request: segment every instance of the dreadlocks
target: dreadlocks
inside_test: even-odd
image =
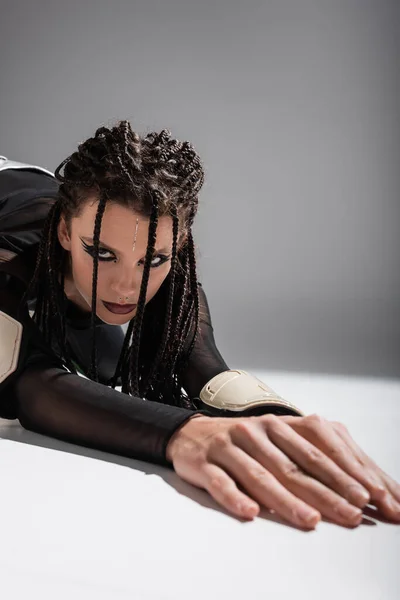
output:
[[[114,388],[121,380],[123,392],[166,404],[194,408],[191,400],[182,389],[181,378],[199,331],[199,295],[196,268],[195,249],[191,229],[198,206],[198,194],[204,182],[204,172],[199,157],[190,143],[173,139],[168,129],[141,136],[132,130],[129,122],[124,119],[111,128],[99,127],[94,136],[79,145],[78,150],[65,159],[56,169],[55,176],[60,183],[57,199],[50,210],[43,229],[33,276],[25,296],[36,294],[36,307],[32,318],[37,323],[50,347],[57,352],[71,373],[77,372],[69,353],[66,335],[64,291],[64,270],[67,258],[66,252],[58,242],[57,227],[62,213],[69,228],[71,218],[79,215],[87,198],[94,194],[99,201],[93,232],[94,261],[93,266],[91,319],[92,353],[89,377],[98,382],[96,338],[96,304],[100,233],[104,211],[109,200],[130,208],[140,215],[150,219],[147,248],[136,314],[129,323],[115,373],[107,384]],[[173,223],[173,245],[170,271],[155,296],[145,305],[151,262],[154,252],[158,219],[164,215],[171,215]],[[178,250],[178,235],[180,230],[186,234],[184,243]],[[144,339],[154,340],[150,348],[140,343]]]

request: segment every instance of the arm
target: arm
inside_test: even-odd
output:
[[[32,431],[84,446],[165,465],[170,465],[165,456],[166,446],[173,433],[197,412],[161,404],[130,396],[101,384],[68,372],[61,368],[49,366],[44,360],[26,368],[14,384],[11,392],[14,396],[18,407],[18,418],[22,426]]]
[[[199,284],[199,330],[197,339],[192,351],[189,361],[182,378],[183,386],[185,390],[191,398],[198,398],[201,390],[205,384],[218,374],[222,372],[227,371],[229,367],[224,360],[216,346],[210,311],[206,295],[200,281]],[[190,347],[188,342],[187,347]]]
[[[23,332],[17,369],[0,383],[0,415],[7,418],[18,418],[22,426],[32,431],[84,446],[160,464],[170,466],[165,454],[168,441],[174,432],[189,419],[200,412],[153,402],[134,397],[71,373],[65,369],[57,357],[49,353],[26,308],[18,317],[23,326]],[[0,310],[4,314],[16,318],[21,289],[16,280],[3,279],[3,289],[0,285]]]
[[[183,376],[183,386],[198,408],[203,409],[209,416],[226,417],[255,416],[270,413],[278,415],[286,415],[301,416],[302,412],[295,406],[281,397],[266,384],[246,371],[238,369],[230,369],[222,357],[216,346],[208,301],[202,286],[199,282],[200,318],[200,330]]]

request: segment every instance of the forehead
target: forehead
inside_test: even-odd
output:
[[[137,234],[137,240],[145,238],[147,244],[148,229],[150,223],[150,219],[136,213],[133,209],[114,202],[107,202],[105,210],[103,215],[101,227],[101,237],[104,242],[112,243],[119,242],[123,243],[123,240],[128,238],[131,241],[138,225]],[[98,205],[98,200],[89,200],[84,206],[78,219],[80,232],[83,235],[92,235],[94,228]],[[157,240],[172,240],[172,218],[168,215],[164,215],[158,218],[157,229]]]

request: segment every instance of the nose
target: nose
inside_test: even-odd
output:
[[[130,301],[137,301],[139,295],[141,282],[141,271],[137,272],[134,267],[134,265],[122,267],[116,271],[114,279],[110,286],[117,296],[124,298],[128,297]]]

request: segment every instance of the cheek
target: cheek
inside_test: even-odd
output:
[[[92,293],[93,265],[93,259],[87,254],[79,249],[71,252],[72,271],[75,286],[78,291],[89,304]],[[107,270],[99,263],[97,282],[97,296],[99,296],[102,289],[104,287],[107,276]]]
[[[146,304],[155,296],[161,286],[168,275],[171,269],[170,263],[167,263],[167,266],[163,266],[158,269],[154,269],[150,271],[150,275],[147,288],[146,299]],[[140,280],[139,282],[137,296],[139,296],[140,286]]]
[[[91,289],[92,275],[92,263],[83,256],[81,252],[71,252],[72,270],[74,284],[79,291],[86,297],[87,295],[87,291]]]
[[[147,290],[146,298],[146,302],[148,302],[152,299],[159,289],[167,276],[170,269],[164,269],[160,268],[159,270],[155,269],[153,275],[149,279]]]

